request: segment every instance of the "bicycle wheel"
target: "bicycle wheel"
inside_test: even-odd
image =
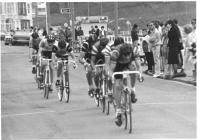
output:
[[[128,95],[128,111],[127,109],[128,119],[129,129],[129,133],[133,132],[132,131],[132,108],[131,97],[128,93],[127,97]]]
[[[105,97],[102,97],[102,99],[100,99],[102,107],[102,111],[104,114],[105,110],[105,108],[106,104],[105,106],[106,101]]]
[[[63,84],[63,80],[61,80],[61,81],[58,94],[59,100],[61,102],[63,98],[64,87]]]
[[[45,89],[44,90],[45,94],[45,98],[48,99],[49,95],[49,88],[50,86],[49,85],[45,85],[44,87]],[[45,81],[46,79],[45,83],[49,83],[49,71],[48,71],[46,72],[45,73]]]
[[[49,86],[45,85],[44,88],[44,98],[48,99],[49,95]]]
[[[67,88],[66,86],[65,92],[66,91],[65,97],[67,104],[69,101],[70,91],[68,86]]]
[[[40,75],[40,70],[38,65],[36,65],[36,80],[38,87],[39,90],[41,86],[40,79],[39,80],[40,76],[39,73]]]
[[[69,101],[70,92],[69,83],[69,79],[68,75],[69,77],[68,70],[65,74],[65,84],[66,82],[65,86],[66,84],[65,91],[65,99],[68,104]]]

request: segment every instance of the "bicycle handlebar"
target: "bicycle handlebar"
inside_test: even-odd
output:
[[[142,74],[138,71],[124,71],[122,72],[114,72],[112,75],[112,81],[114,84],[114,79],[115,75],[123,75],[123,79],[124,78],[131,74],[139,74],[141,78],[142,76]]]
[[[43,60],[48,61],[52,61],[52,59],[44,58],[40,58]]]
[[[68,62],[68,64],[72,63],[74,66],[72,67],[77,68],[77,65],[75,61],[73,60],[65,60],[58,58],[57,60],[57,64],[59,62],[65,62],[63,63]]]

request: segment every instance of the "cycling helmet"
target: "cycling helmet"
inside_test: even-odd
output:
[[[47,41],[48,42],[52,43],[55,42],[55,36],[51,34],[50,34],[46,37]]]
[[[114,46],[116,46],[120,44],[124,43],[124,39],[121,37],[116,37],[114,41]]]
[[[121,45],[123,46],[120,47],[120,52],[121,54],[125,54],[132,53],[132,48],[131,44],[125,43]]]
[[[101,38],[100,41],[100,45],[102,46],[106,46],[108,44],[109,40],[108,38]]]

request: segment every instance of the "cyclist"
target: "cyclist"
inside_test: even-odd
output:
[[[111,73],[112,75],[112,72],[119,72],[127,70],[136,70],[135,61],[136,58],[135,57],[132,46],[131,45],[126,43],[120,42],[121,43],[113,48],[115,49],[110,52],[111,60],[117,63],[116,64],[116,65],[113,71],[113,68]],[[121,117],[122,108],[121,110],[120,95],[121,91],[120,90],[120,83],[122,83],[122,75],[116,75],[115,78],[115,86],[113,95],[117,106],[116,111],[116,119],[115,123],[119,126],[121,126],[122,122]],[[131,86],[131,90],[135,90],[133,88],[135,85],[136,80],[136,76],[135,75],[131,75],[131,85],[127,85],[130,86]],[[132,91],[131,97],[132,95],[132,103],[134,103],[138,100],[135,97],[135,95]]]
[[[108,82],[107,80],[108,84],[108,94],[109,102],[112,102],[112,97],[113,99],[112,94],[112,79],[111,81],[112,72],[114,71],[116,64],[116,62],[115,61],[111,61],[110,56],[110,52],[111,52],[116,49],[117,46],[121,44],[124,44],[124,39],[121,37],[116,37],[113,44],[111,46],[109,51],[109,49],[105,49],[104,52],[105,52],[105,56],[107,56],[106,59],[107,57],[105,64],[106,62],[106,71],[107,71],[110,73],[106,76],[108,76]]]
[[[91,34],[88,39],[83,42],[82,47],[80,54],[79,62],[85,66],[83,67],[87,70],[86,75],[87,80],[89,88],[88,92],[89,96],[93,97],[93,93],[94,89],[92,78],[92,69],[90,65],[91,57],[92,46],[96,41],[96,36],[95,34]]]
[[[100,72],[99,72],[95,74],[95,65],[98,64],[105,64],[105,60],[107,59],[105,56],[105,51],[108,50],[110,51],[110,46],[108,45],[109,41],[109,39],[107,38],[101,38],[100,40],[95,43],[92,47],[91,56],[91,65],[94,77],[94,80],[96,88],[96,93],[100,93],[100,89],[98,87],[99,85],[98,80]]]
[[[58,44],[56,40],[55,41],[55,36],[50,34],[46,36],[46,40],[44,37],[43,41],[42,39],[39,45],[39,56],[45,58],[52,59],[53,63],[54,61],[54,57],[52,57],[52,52],[53,54],[54,49],[57,45]],[[45,68],[47,64],[46,62],[42,61],[41,64],[41,74],[42,80],[40,81],[43,81],[43,73]],[[50,63],[51,75],[51,82],[53,82],[53,72],[52,63]],[[52,90],[52,87],[49,89]]]
[[[70,44],[64,40],[60,40],[58,43],[57,47],[55,49],[55,56],[58,58],[63,58],[68,59],[68,56],[71,56],[74,61],[76,62],[76,59],[73,52],[72,48]],[[62,71],[63,64],[62,63],[58,63],[57,72],[57,76],[56,85],[57,87],[60,86],[60,78]]]
[[[39,44],[41,40],[40,39],[38,34],[36,30],[36,27],[35,29],[34,27],[33,32],[31,36],[32,38],[32,42],[31,40],[33,50],[32,51],[32,56],[37,54],[39,49]],[[36,72],[36,61],[34,61],[37,59],[35,59],[33,60],[32,61],[32,65],[33,63],[32,68],[32,73],[35,74]]]

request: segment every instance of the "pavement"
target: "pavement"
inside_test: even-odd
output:
[[[186,63],[186,69],[185,70],[186,76],[174,77],[176,78],[168,79],[164,79],[164,77],[163,76],[157,77],[160,79],[169,80],[181,82],[188,84],[190,84],[196,86],[196,80],[194,80],[193,75],[193,71],[192,73],[193,68],[192,64],[188,63],[187,65]],[[143,65],[145,66],[142,66],[143,71],[147,70],[147,65]],[[149,76],[153,76],[152,75],[145,73],[143,73]],[[177,71],[180,72],[180,70]]]

